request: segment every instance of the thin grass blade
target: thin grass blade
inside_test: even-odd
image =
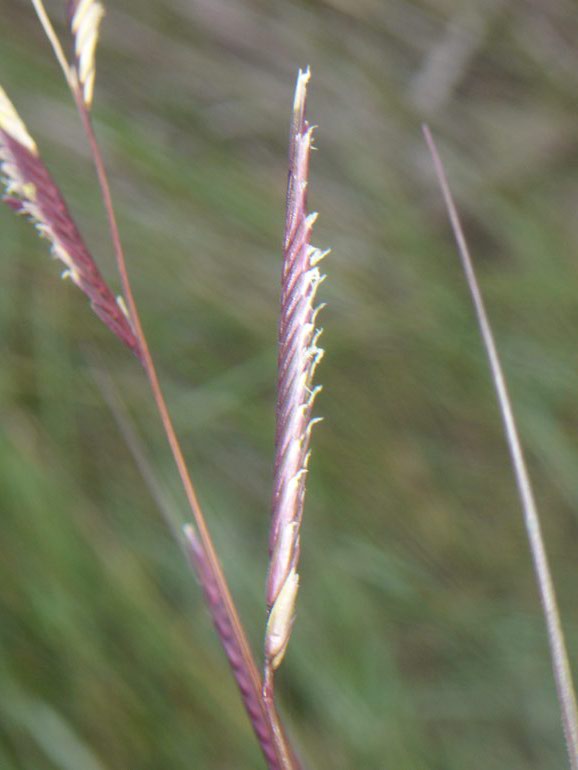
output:
[[[177,506],[162,483],[150,457],[144,441],[140,435],[125,402],[116,386],[111,372],[107,371],[102,364],[91,351],[86,351],[90,365],[90,372],[94,381],[109,409],[127,448],[131,455],[143,481],[171,533],[178,544],[182,546],[182,531],[183,521],[177,512]],[[186,553],[188,558],[188,551],[183,549]]]
[[[494,338],[476,276],[472,260],[442,162],[429,128],[424,125],[423,132],[434,163],[436,176],[442,193],[474,306],[479,327],[487,355],[498,400],[521,503],[549,641],[552,663],[571,770],[578,770],[578,714],[575,691],[551,573],[542,534],[539,516],[523,452],[503,371]]]
[[[61,44],[48,15],[42,0],[31,0],[33,6],[46,36],[53,50],[55,56],[62,70],[66,80],[70,88],[74,92],[76,81],[74,74],[68,63]]]

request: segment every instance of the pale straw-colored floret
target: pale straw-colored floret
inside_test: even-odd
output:
[[[25,147],[32,153],[37,155],[38,153],[36,144],[28,132],[25,125],[18,114],[3,88],[0,86],[0,129],[7,133],[11,137]]]
[[[75,40],[75,51],[79,81],[82,87],[84,101],[86,106],[90,108],[93,97],[95,74],[95,54],[100,24],[105,13],[104,6],[94,0],[81,0],[77,4],[71,22],[71,27]]]
[[[299,584],[299,576],[295,569],[291,569],[286,579],[268,618],[266,637],[266,647],[265,651],[266,657],[270,662],[273,670],[277,669],[283,658],[289,639],[294,617],[294,610]]]

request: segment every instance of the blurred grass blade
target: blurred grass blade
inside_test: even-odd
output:
[[[540,521],[504,375],[489,321],[476,277],[470,253],[450,189],[445,170],[429,128],[424,125],[423,131],[433,162],[437,179],[442,193],[474,306],[480,331],[486,351],[498,400],[521,503],[543,610],[551,653],[553,668],[571,769],[578,770],[578,715],[575,692],[553,582],[542,535]]]
[[[2,705],[2,718],[3,724],[15,723],[31,743],[35,744],[49,760],[51,768],[62,770],[106,770],[105,766],[92,748],[74,727],[72,723],[45,701],[27,694],[19,685],[4,682],[5,701],[9,706]]]
[[[146,447],[130,415],[127,407],[120,394],[115,386],[112,375],[90,355],[90,370],[94,380],[115,421],[121,435],[131,455],[145,485],[175,540],[182,548],[188,558],[188,550],[183,545],[181,532],[183,523],[177,512],[177,506],[170,498],[151,461]]]

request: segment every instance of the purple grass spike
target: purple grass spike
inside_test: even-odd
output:
[[[271,725],[264,711],[262,702],[255,697],[250,681],[250,676],[244,666],[244,661],[222,600],[219,588],[213,579],[211,571],[208,567],[201,544],[192,526],[186,524],[183,529],[185,544],[189,559],[203,589],[207,606],[210,612],[215,627],[228,659],[254,730],[270,770],[282,770],[277,758]]]
[[[326,253],[310,246],[310,235],[317,215],[307,213],[308,172],[313,130],[305,118],[306,90],[310,75],[308,70],[298,72],[290,139],[286,221],[284,237],[278,360],[278,389],[276,413],[276,443],[270,543],[270,562],[266,594],[269,613],[265,638],[265,688],[267,696],[272,697],[273,672],[280,665],[290,637],[299,582],[297,567],[299,555],[299,531],[302,518],[311,429],[316,420],[311,417],[313,404],[320,387],[312,385],[315,369],[323,354],[317,343],[321,330],[316,329],[316,317],[320,307],[315,306],[316,291],[324,277],[319,270],[318,263]]]
[[[27,215],[36,226],[38,233],[49,240],[53,255],[64,263],[66,267],[62,277],[69,277],[87,296],[95,313],[118,338],[141,359],[140,346],[121,300],[117,300],[102,277],[73,220],[58,188],[39,156],[37,147],[4,90],[0,87],[0,171],[6,191],[4,201],[15,211]]]

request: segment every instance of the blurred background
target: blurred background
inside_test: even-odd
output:
[[[318,127],[311,171],[310,206],[320,212],[314,245],[333,250],[324,263],[321,384],[305,515],[298,619],[278,685],[286,721],[308,768],[423,770],[562,768],[566,761],[547,648],[523,525],[495,402],[465,285],[419,127],[427,119],[436,135],[462,212],[506,369],[537,491],[574,665],[578,665],[578,373],[578,16],[571,0],[412,0],[109,0],[98,53],[94,119],[108,165],[137,300],[201,500],[256,651],[261,649],[274,426],[276,331],[289,117],[297,68],[311,65],[309,117]],[[91,367],[110,373],[180,520],[188,514],[142,371],[68,283],[28,223],[0,209],[0,766],[6,770],[215,770],[264,767],[194,579],[137,470]],[[101,268],[118,291],[105,217],[78,119],[29,2],[1,0],[0,77],[61,186]],[[61,31],[65,3],[55,0],[47,6]]]

